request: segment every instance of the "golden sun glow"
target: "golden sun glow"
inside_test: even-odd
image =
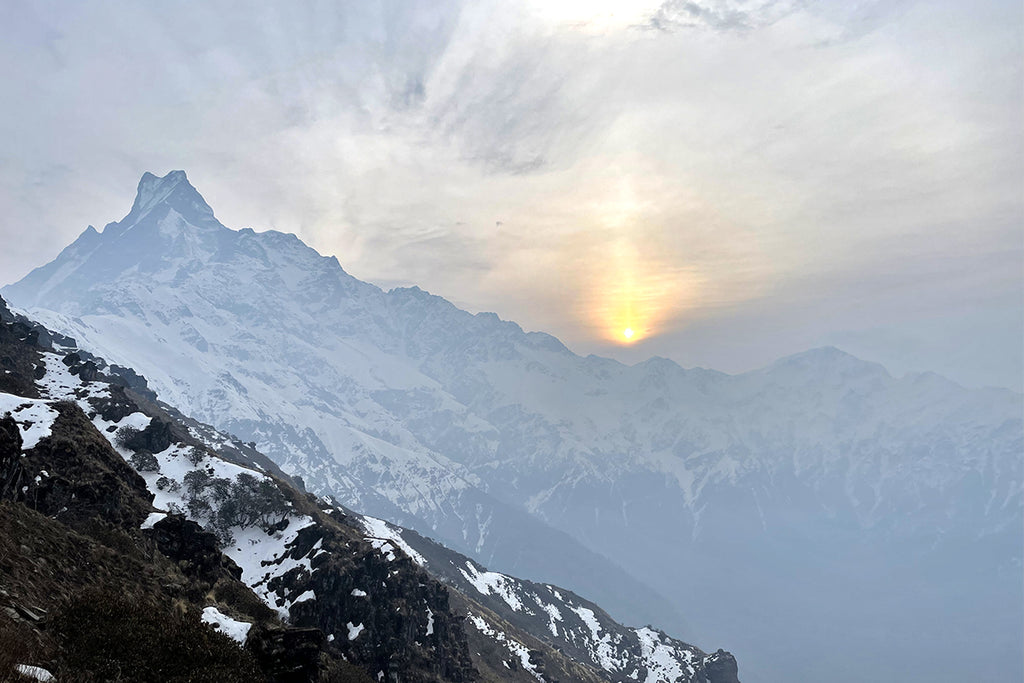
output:
[[[584,205],[580,222],[589,227],[567,235],[560,247],[560,266],[578,287],[576,305],[572,312],[587,330],[589,339],[622,346],[638,346],[650,338],[682,324],[685,313],[698,308],[705,284],[699,270],[680,257],[676,240],[661,237],[656,227],[661,221],[656,199],[639,192],[636,177],[610,163],[602,172],[606,173],[606,184],[595,186]]]
[[[589,322],[603,338],[615,344],[632,345],[661,332],[667,321],[680,313],[680,309],[691,305],[698,289],[696,280],[692,274],[660,263],[655,259],[643,257],[638,249],[630,241],[623,239],[608,245],[606,268],[595,274],[585,314]]]

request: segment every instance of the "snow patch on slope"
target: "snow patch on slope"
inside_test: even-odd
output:
[[[663,634],[649,628],[634,629],[641,644],[641,655],[647,670],[647,676],[644,683],[660,683],[664,681],[690,681],[696,670],[692,664],[694,657],[692,651],[673,647],[671,643],[663,642]]]
[[[411,547],[401,536],[401,529],[383,520],[367,516],[360,516],[358,520],[364,528],[366,533],[365,538],[376,548],[387,555],[389,560],[394,560],[394,555],[387,546],[391,544],[399,548],[419,566],[426,566],[426,559]]]
[[[512,655],[518,658],[523,668],[529,672],[538,681],[544,681],[543,676],[537,671],[537,667],[530,661],[529,649],[518,641],[510,637],[505,633],[490,627],[484,619],[470,612],[468,619],[477,630],[506,647]]]
[[[499,597],[513,610],[533,614],[533,612],[525,608],[516,593],[517,581],[501,573],[479,570],[472,561],[466,560],[465,569],[459,568],[465,579],[471,583],[477,591],[484,595],[495,595]]]
[[[30,399],[0,392],[0,416],[9,412],[17,423],[23,440],[23,450],[28,450],[36,446],[40,440],[51,435],[52,425],[58,414],[49,405],[50,401],[43,399]]]
[[[205,607],[201,618],[203,622],[209,624],[241,645],[245,644],[252,625],[251,623],[239,621],[221,613],[215,606]]]

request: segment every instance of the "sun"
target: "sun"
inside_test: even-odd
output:
[[[627,328],[623,330],[623,335],[627,340],[631,339],[634,335],[634,330],[631,328]]]

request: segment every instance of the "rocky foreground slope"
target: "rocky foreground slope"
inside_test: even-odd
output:
[[[496,573],[411,532],[376,519],[361,516],[306,493],[249,445],[188,419],[159,403],[141,376],[78,350],[73,342],[11,312],[0,299],[0,622],[0,678],[55,675],[57,680],[490,681],[618,681],[729,683],[736,680],[736,662],[724,651],[710,655],[655,630],[623,628],[593,604],[557,587],[532,584]]]

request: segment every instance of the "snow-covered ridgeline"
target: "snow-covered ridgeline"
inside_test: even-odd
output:
[[[359,515],[358,519],[365,531],[365,538],[378,550],[386,555],[390,560],[394,560],[394,553],[391,544],[398,548],[417,564],[421,566],[426,566],[426,560],[405,541],[401,534],[402,529],[383,520],[363,515]]]
[[[705,654],[698,649],[650,627],[632,628],[619,624],[598,607],[570,592],[552,585],[535,583],[486,569],[470,559],[449,550],[415,533],[382,520],[356,515],[366,538],[387,553],[399,549],[430,572],[446,581],[502,618],[580,661],[586,662],[604,672],[614,681],[635,681],[639,683],[687,683],[697,679]],[[471,608],[470,619],[478,631],[508,650],[518,660],[523,658],[523,667],[539,677],[536,669],[527,666],[529,648],[481,613],[474,613]]]
[[[547,619],[548,640],[564,650],[585,654],[576,656],[612,675],[615,680],[680,683],[693,680],[704,654],[696,648],[669,637],[665,634],[649,627],[637,629],[622,626],[592,605],[552,586],[539,586],[494,572],[479,571],[467,561],[467,571],[460,570],[481,596],[497,596],[514,612],[529,616],[542,615]]]

